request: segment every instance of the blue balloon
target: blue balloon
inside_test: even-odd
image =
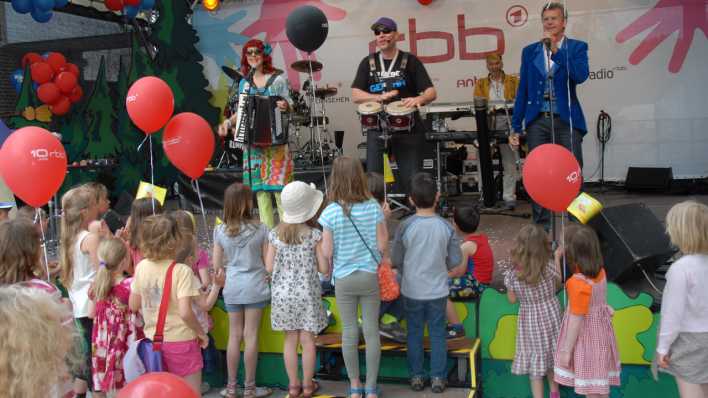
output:
[[[135,18],[140,10],[141,9],[137,6],[125,6],[123,10],[125,16],[126,16],[131,19]]]
[[[32,12],[31,14],[33,19],[37,22],[42,23],[46,23],[52,18],[53,14],[51,11],[45,11],[35,8]]]
[[[34,10],[33,9],[33,1],[31,0],[12,0],[11,4],[12,4],[13,9],[18,13],[23,14],[29,13]]]
[[[55,4],[54,7],[55,9],[59,8],[63,8],[64,7],[68,4],[68,0],[55,0]]]
[[[140,8],[146,10],[152,9],[155,5],[155,0],[142,0],[141,5],[140,3]]]
[[[35,10],[45,11],[49,11],[53,8],[55,4],[54,0],[34,0],[34,6]]]
[[[24,73],[22,69],[17,69],[12,73],[11,77],[11,81],[14,88],[17,93],[19,94],[21,90],[22,85],[24,78]]]

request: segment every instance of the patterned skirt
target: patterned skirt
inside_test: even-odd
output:
[[[293,174],[294,164],[293,159],[287,144],[282,145],[263,147],[251,147],[243,153],[243,183],[250,186],[253,192],[262,191],[273,191],[278,192],[282,190],[285,185],[293,180]]]

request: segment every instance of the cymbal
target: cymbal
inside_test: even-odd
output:
[[[310,64],[312,68],[312,72],[316,72],[322,70],[323,66],[322,62],[307,60],[301,60],[295,62],[291,64],[291,68],[299,72],[304,73],[309,73],[310,69]]]
[[[325,87],[321,88],[317,88],[315,91],[315,97],[320,98],[324,98],[336,95],[337,93],[337,88],[335,87]]]
[[[236,70],[227,66],[222,66],[221,68],[224,73],[230,78],[235,81],[240,81],[242,78],[241,74]]]

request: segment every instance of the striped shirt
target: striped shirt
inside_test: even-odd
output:
[[[345,277],[356,271],[362,271],[376,273],[380,254],[378,250],[376,235],[377,225],[385,220],[380,205],[372,198],[364,202],[354,204],[351,208],[351,220],[345,215],[341,206],[336,203],[330,203],[322,213],[318,221],[327,230],[332,232],[334,243],[333,268],[333,276],[335,280]],[[367,243],[366,246],[352,224],[352,220]],[[367,246],[377,255],[376,260],[372,256]]]

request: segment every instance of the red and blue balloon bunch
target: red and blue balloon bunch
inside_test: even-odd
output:
[[[46,23],[51,19],[53,14],[52,10],[62,8],[66,6],[69,0],[12,0],[11,3],[13,8],[17,13],[24,14],[30,13],[34,20],[41,23]]]
[[[69,112],[72,104],[78,102],[83,96],[83,88],[78,84],[80,75],[79,68],[74,64],[68,63],[65,57],[61,53],[55,52],[48,53],[44,56],[32,52],[24,55],[22,62],[23,69],[29,65],[32,81],[38,85],[36,91],[38,99],[43,103],[49,106],[50,111],[57,116],[62,116]]]
[[[148,10],[153,8],[155,4],[155,0],[105,0],[105,5],[109,10],[118,12],[122,11],[126,17],[131,18],[135,18],[140,11],[144,10]]]

